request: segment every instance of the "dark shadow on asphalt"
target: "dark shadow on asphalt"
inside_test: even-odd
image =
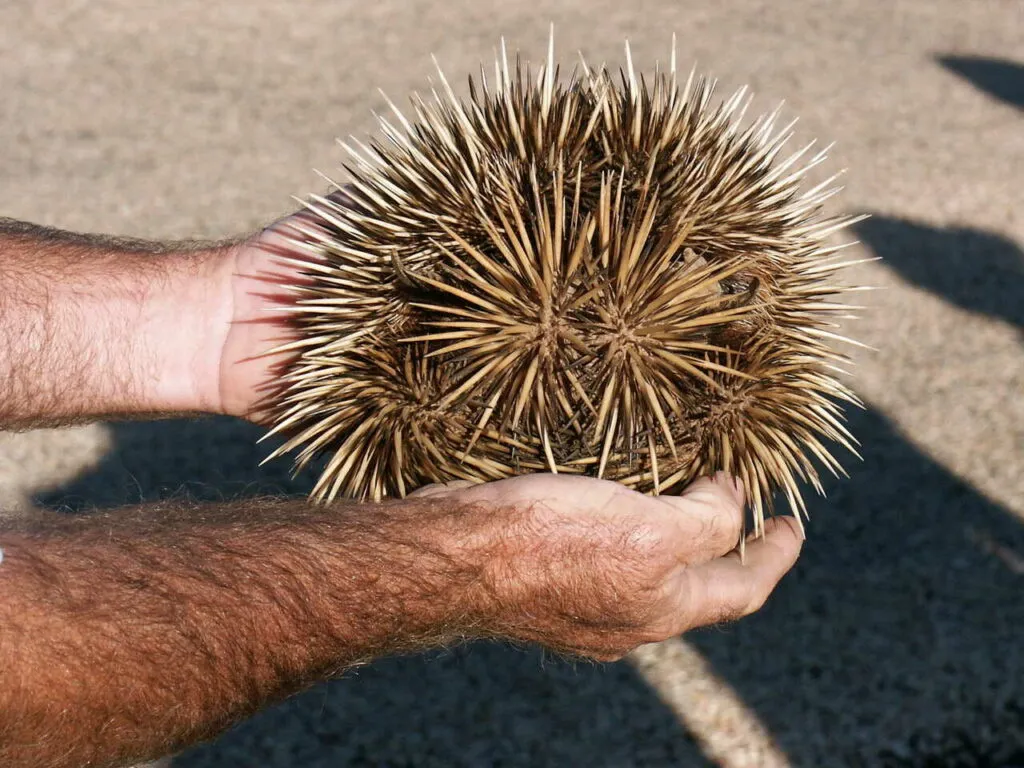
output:
[[[1020,109],[1024,109],[1024,65],[1010,61],[986,57],[972,56],[940,55],[935,58],[945,68],[966,80],[980,90],[997,99]]]
[[[925,289],[960,308],[1005,322],[1024,330],[1024,251],[1012,240],[987,231],[961,227],[937,227],[897,217],[873,214],[854,227],[856,236],[907,282]]]
[[[282,460],[259,466],[273,448],[256,444],[265,430],[237,419],[219,417],[158,421],[118,422],[110,424],[113,446],[95,470],[77,478],[59,488],[39,495],[36,502],[42,506],[68,512],[115,507],[180,497],[203,501],[212,501],[268,495],[303,495],[312,487],[313,477],[309,471],[293,479],[289,462]]]

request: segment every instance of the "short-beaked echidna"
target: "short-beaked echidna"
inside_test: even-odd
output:
[[[462,479],[482,482],[534,471],[594,474],[645,492],[668,493],[705,474],[724,469],[744,481],[759,525],[780,489],[799,516],[801,479],[821,488],[813,459],[839,471],[827,443],[850,444],[839,401],[858,401],[835,376],[846,356],[832,350],[836,320],[851,308],[836,300],[835,274],[844,264],[827,237],[854,219],[819,215],[832,181],[803,190],[802,177],[825,157],[807,147],[779,161],[792,125],[776,130],[777,112],[743,126],[746,92],[713,105],[714,82],[692,75],[678,85],[675,62],[646,81],[629,64],[618,78],[583,64],[563,84],[550,54],[536,76],[517,59],[510,68],[503,43],[492,77],[469,82],[469,99],[459,99],[443,76],[430,101],[414,97],[415,118],[380,119],[384,140],[345,146],[351,157],[343,198],[311,196],[306,219],[293,225],[283,255],[307,275],[288,308],[298,336],[271,407],[275,432],[288,438],[275,454],[296,449],[299,467],[323,452],[331,456],[312,494],[317,499],[400,496],[425,483]]]

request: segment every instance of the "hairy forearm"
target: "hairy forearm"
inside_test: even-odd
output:
[[[53,518],[29,527],[0,530],[0,725],[0,764],[11,766],[103,765],[164,754],[213,734],[262,705],[345,668],[386,653],[445,643],[475,631],[471,608],[481,575],[450,546],[458,532],[443,529],[459,519],[439,501],[420,500],[322,510],[297,500],[264,500],[220,505],[145,507],[74,518]]]
[[[217,396],[203,387],[216,379],[219,349],[213,336],[226,334],[228,319],[215,291],[221,287],[211,276],[221,269],[228,245],[170,244],[72,234],[0,218],[0,424],[0,428],[22,428],[108,416],[134,416],[210,409]]]

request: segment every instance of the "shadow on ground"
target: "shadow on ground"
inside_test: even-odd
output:
[[[948,70],[963,78],[980,90],[997,99],[1020,109],[1024,109],[1024,66],[1015,62],[987,57],[969,56],[943,55],[936,57],[937,61]]]
[[[474,644],[448,653],[386,660],[347,678],[327,684],[253,718],[215,742],[184,754],[173,760],[173,768],[216,768],[256,764],[272,768],[346,766],[469,766],[677,766],[708,765],[695,742],[635,670],[625,663],[600,667],[547,660],[537,651],[524,652],[497,645]]]
[[[1024,251],[1012,240],[984,230],[956,227],[942,228],[896,217],[874,214],[854,227],[856,235],[906,281],[923,288],[962,309],[991,317],[1024,330]]]
[[[1024,654],[1019,643],[1022,627],[1021,592],[1024,587],[1024,526],[1011,512],[983,496],[914,447],[880,412],[870,410],[851,414],[850,429],[863,442],[864,463],[850,462],[851,479],[827,483],[828,500],[812,504],[808,544],[795,571],[783,582],[766,611],[728,629],[693,632],[688,637],[756,713],[797,766],[1010,766],[1006,754],[1024,759]]]
[[[1004,765],[997,762],[958,763],[945,761],[963,730],[975,740],[962,747],[977,758],[1024,747],[1021,682],[1024,678],[1019,604],[1024,577],[1016,568],[1024,557],[1024,529],[1018,520],[920,452],[877,411],[853,413],[851,429],[865,443],[864,459],[848,481],[829,483],[829,501],[815,504],[809,542],[801,561],[763,613],[725,629],[696,632],[688,636],[769,728],[796,765]],[[404,765],[413,766],[704,765],[694,739],[630,665],[575,666],[531,652],[480,644],[445,653],[385,661],[309,692],[244,722],[218,740],[175,758],[174,768],[260,764],[265,767]],[[286,461],[256,470],[262,451],[252,445],[259,431],[235,421],[213,420],[115,424],[116,448],[98,470],[39,500],[53,507],[107,506],[186,493],[204,498],[273,492],[298,493],[308,488],[308,477],[289,482]],[[992,743],[977,740],[996,728]],[[933,752],[946,762],[927,762]]]
[[[272,446],[256,445],[265,430],[237,419],[218,417],[159,421],[122,422],[110,424],[113,447],[96,469],[51,492],[41,494],[35,501],[42,506],[72,512],[146,502],[181,496],[207,501],[262,495],[285,495],[304,494],[312,488],[313,476],[309,471],[293,479],[288,461],[279,460],[260,467],[260,463],[272,450]]]

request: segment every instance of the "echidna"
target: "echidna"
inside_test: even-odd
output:
[[[780,488],[797,514],[805,513],[797,481],[821,487],[812,457],[840,472],[826,444],[854,442],[842,423],[841,401],[858,402],[835,375],[845,356],[831,350],[836,319],[850,308],[835,300],[840,245],[825,244],[829,235],[855,219],[819,216],[832,180],[802,192],[802,177],[826,156],[808,146],[777,163],[792,126],[775,130],[778,112],[741,126],[749,98],[743,89],[723,104],[712,105],[714,82],[691,75],[678,87],[674,40],[671,66],[648,80],[635,74],[629,52],[619,79],[583,64],[563,84],[554,63],[553,44],[537,76],[517,57],[512,68],[503,43],[491,79],[469,80],[469,100],[459,100],[443,75],[431,101],[413,97],[415,120],[379,118],[384,140],[343,145],[351,157],[343,198],[311,196],[306,222],[295,223],[283,255],[307,275],[289,308],[298,339],[271,406],[275,432],[289,438],[274,455],[298,448],[297,466],[324,452],[331,456],[312,494],[317,500],[401,496],[423,484],[458,479],[486,481],[537,471],[594,475],[646,492],[667,493],[720,469],[743,480],[759,525]]]

